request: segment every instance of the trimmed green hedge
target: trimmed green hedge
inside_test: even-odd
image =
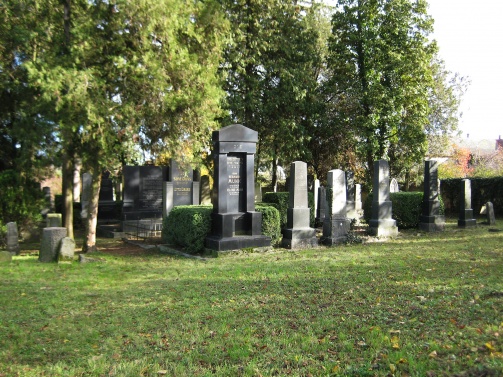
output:
[[[212,206],[204,205],[198,206],[178,206],[173,208],[170,212],[169,216],[164,219],[162,234],[164,242],[171,243],[184,247],[186,252],[191,253],[196,253],[204,251],[204,242],[206,237],[211,231],[211,214],[213,210]]]
[[[263,203],[272,204],[279,210],[281,223],[281,229],[285,229],[287,222],[287,211],[289,204],[289,192],[268,192],[263,195]],[[315,220],[314,205],[314,194],[308,191],[308,205],[310,209],[310,226],[314,227]]]
[[[398,229],[406,229],[415,228],[419,226],[419,222],[422,211],[423,192],[398,192],[396,193],[390,193],[390,199],[392,203],[392,218],[396,220]],[[366,222],[368,223],[370,219],[372,211],[372,205],[373,195],[371,192],[368,196],[364,204],[364,217]],[[443,214],[444,210],[443,202],[440,198],[440,213]]]
[[[162,233],[164,242],[171,243],[184,247],[186,252],[191,253],[198,253],[204,251],[204,240],[211,232],[211,215],[214,207],[206,205],[200,205],[198,206],[178,206],[173,208],[168,217],[164,219]],[[278,210],[273,206],[265,204],[256,204],[256,211],[262,213],[262,234],[271,237],[271,245],[278,245],[281,240],[280,215]]]
[[[493,203],[495,213],[503,213],[503,177],[493,177],[491,178],[471,178],[472,208],[475,214],[479,213],[482,206],[489,201]],[[459,204],[461,189],[461,180],[464,178],[454,178],[441,180],[441,194],[445,203],[446,212],[451,215],[458,215],[459,211]]]

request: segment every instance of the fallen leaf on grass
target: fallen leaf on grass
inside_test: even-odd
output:
[[[432,351],[428,356],[431,358],[435,358],[437,357],[437,353],[436,351]]]
[[[494,352],[495,350],[494,346],[493,346],[492,342],[488,342],[484,344],[486,345],[485,346],[489,351]]]
[[[165,375],[167,374],[167,370],[160,370],[156,373],[159,375]]]

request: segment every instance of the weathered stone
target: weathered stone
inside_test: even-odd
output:
[[[316,219],[315,219],[317,226],[318,226],[323,223],[326,213],[328,205],[327,202],[326,193],[326,189],[324,186],[320,186],[318,190],[318,204],[316,214]]]
[[[315,246],[318,244],[315,230],[309,226],[310,216],[310,210],[308,206],[307,171],[307,166],[306,162],[296,161],[291,164],[290,172],[289,205],[287,212],[287,225],[283,232],[282,246],[289,249],[302,248],[307,248]]]
[[[255,202],[258,203],[262,202],[262,187],[260,183],[255,183]]]
[[[203,175],[202,177],[201,175],[200,186],[200,204],[203,205],[209,205],[212,203],[211,198],[210,177],[207,175]]]
[[[19,255],[20,251],[19,242],[19,235],[18,231],[17,224],[16,222],[10,222],[6,224],[7,232],[7,251],[15,255]]]
[[[79,262],[82,263],[90,263],[101,262],[105,262],[106,260],[102,258],[90,257],[87,256],[82,254],[79,254]]]
[[[326,245],[332,245],[345,242],[350,228],[350,220],[347,216],[347,198],[346,175],[344,171],[337,169],[328,172],[327,179],[328,186],[326,191],[327,195],[327,205],[326,215],[323,224],[323,235],[321,239],[321,242]]]
[[[461,181],[461,185],[460,189],[461,193],[460,208],[460,212],[458,222],[458,226],[463,228],[476,226],[476,219],[473,218],[473,210],[471,207],[471,182],[468,178]]]
[[[3,262],[8,262],[12,261],[12,253],[11,253],[7,251],[0,250],[0,263]]]
[[[486,205],[486,211],[487,221],[489,225],[495,225],[496,223],[494,208],[493,203],[491,202],[487,202]]]
[[[392,178],[390,184],[390,193],[393,193],[400,192],[398,182],[395,178]]]
[[[440,215],[440,203],[439,198],[440,194],[438,176],[438,161],[434,160],[425,160],[424,181],[424,192],[422,214],[420,218],[419,228],[424,231],[430,232],[437,231],[443,231],[445,226],[445,217]]]
[[[82,174],[82,183],[81,206],[81,214],[80,214],[82,219],[86,219],[88,216],[89,204],[91,199],[92,189],[92,174],[86,172]]]
[[[48,213],[46,216],[46,227],[62,227],[62,214],[58,213]]]
[[[75,253],[75,242],[72,238],[68,237],[64,237],[61,241],[59,249],[58,258],[58,262],[61,263],[69,262],[73,262]]]
[[[371,219],[369,222],[369,228],[370,234],[379,237],[394,237],[398,235],[398,229],[396,225],[396,220],[392,219],[392,203],[390,199],[389,184],[389,165],[387,160],[379,160],[374,162],[373,193],[372,210]]]
[[[313,183],[313,187],[314,205],[314,211],[315,217],[317,217],[318,203],[318,199],[320,183],[319,179],[315,179]]]
[[[49,228],[44,228],[42,235],[41,246],[38,260],[41,262],[56,262],[58,254],[60,244],[62,239],[67,236],[67,229],[63,227],[51,227]]]

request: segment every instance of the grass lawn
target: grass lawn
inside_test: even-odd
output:
[[[486,225],[463,231],[450,222],[445,232],[434,234],[402,231],[396,240],[293,252],[279,249],[264,253],[236,253],[206,260],[184,259],[128,246],[125,252],[119,252],[125,245],[120,241],[100,239],[101,252],[92,255],[106,260],[96,263],[59,265],[38,263],[36,251],[24,244],[26,253],[0,265],[0,376],[372,376],[503,376],[503,232],[490,232]]]

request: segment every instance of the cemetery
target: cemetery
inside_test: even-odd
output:
[[[5,0],[0,9],[0,376],[100,376],[274,376],[503,377],[503,139],[481,144],[461,135],[461,102],[471,82],[462,72],[450,72],[434,36],[428,1],[215,1],[27,1]],[[478,119],[479,130],[489,126],[486,119]]]

